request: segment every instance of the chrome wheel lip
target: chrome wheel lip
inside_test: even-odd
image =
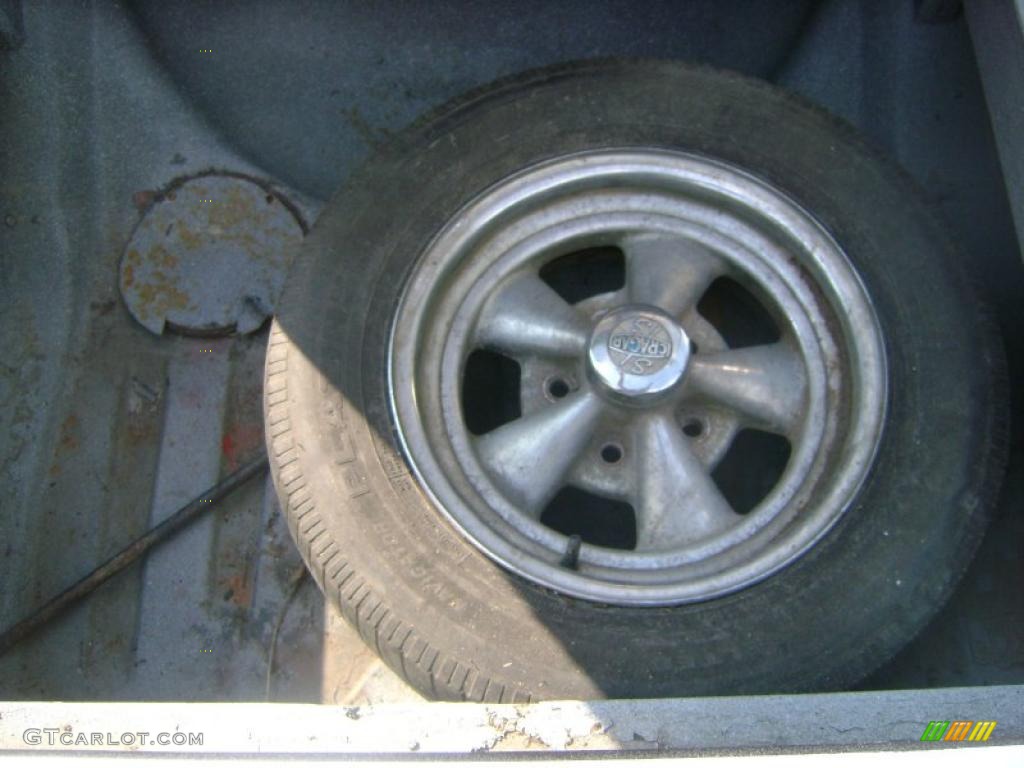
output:
[[[884,349],[875,313],[856,272],[823,227],[776,188],[743,171],[714,160],[667,150],[625,148],[581,153],[552,160],[524,170],[484,192],[455,216],[425,250],[404,292],[392,326],[388,358],[389,396],[401,443],[421,486],[454,526],[487,555],[524,578],[575,597],[622,605],[670,605],[710,599],[750,586],[776,572],[810,549],[837,521],[861,485],[873,461],[884,422],[887,398]],[[849,343],[850,410],[856,416],[836,457],[845,472],[823,495],[813,498],[799,486],[817,460],[812,456],[791,464],[776,487],[788,493],[789,515],[755,509],[746,535],[719,536],[679,557],[664,559],[658,570],[638,567],[638,555],[583,545],[580,555],[602,556],[585,570],[569,571],[557,565],[558,545],[565,538],[541,525],[502,525],[519,514],[513,505],[485,498],[479,489],[488,482],[488,473],[474,458],[473,450],[446,425],[460,416],[457,394],[449,385],[436,393],[443,420],[434,415],[427,426],[420,419],[424,393],[417,392],[416,371],[424,353],[439,359],[442,373],[462,370],[458,351],[450,343],[421,346],[429,288],[457,281],[459,265],[439,254],[461,254],[490,237],[492,246],[516,210],[528,204],[541,211],[544,203],[557,200],[560,186],[571,183],[576,192],[599,189],[609,181],[671,180],[674,192],[684,188],[713,199],[724,198],[743,212],[757,211],[762,222],[785,229],[785,238],[798,246],[788,260],[761,263],[752,251],[745,267],[780,293],[811,290],[800,282],[810,276],[818,291],[824,289],[839,322],[838,334]],[[615,217],[602,214],[595,217],[580,216],[555,240],[615,231]],[[840,373],[824,365],[807,383],[820,399],[835,387]],[[472,319],[453,312],[447,338],[468,338]],[[730,238],[713,230],[698,233],[691,222],[673,222],[676,229],[723,245]],[[526,236],[503,254],[528,261],[528,251],[539,246]],[[837,430],[824,413],[809,414],[802,429]],[[484,264],[463,281],[477,289],[487,284],[490,265]],[[457,453],[464,476],[454,479],[447,470]],[[630,215],[644,217],[655,230],[666,223],[639,210]],[[577,392],[572,402],[585,412],[592,398]],[[436,454],[440,438],[448,442],[447,466]],[[471,511],[487,505],[494,517],[484,520]],[[731,554],[725,568],[714,559],[726,551]],[[820,330],[807,326],[803,338],[813,338]],[[531,237],[546,234],[541,226]]]

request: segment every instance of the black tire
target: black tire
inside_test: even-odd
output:
[[[508,701],[548,698],[641,697],[844,689],[889,658],[921,629],[953,590],[981,539],[1000,480],[1006,436],[1001,348],[992,323],[963,276],[963,259],[906,176],[865,146],[846,125],[789,94],[744,77],[675,63],[596,61],[530,72],[467,95],[414,125],[367,165],[327,207],[297,260],[271,335],[266,372],[266,424],[273,477],[295,539],[321,588],[387,663],[423,693],[435,698]],[[886,426],[874,465],[854,504],[825,538],[794,564],[753,587],[721,599],[669,608],[615,608],[557,595],[504,571],[457,534],[419,486],[399,448],[388,403],[386,369],[389,329],[405,278],[434,233],[468,200],[511,173],[545,159],[588,148],[627,145],[676,148],[728,161],[777,185],[818,218],[854,263],[876,308],[885,338],[890,391]]]

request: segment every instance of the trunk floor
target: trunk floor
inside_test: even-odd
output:
[[[25,44],[0,53],[0,307],[0,463],[0,627],[14,623],[254,454],[262,443],[261,374],[267,331],[219,340],[150,334],[132,319],[118,295],[118,267],[123,250],[150,196],[176,178],[218,168],[266,179],[311,222],[330,193],[373,146],[422,110],[499,75],[552,62],[597,55],[645,55],[694,59],[759,75],[797,91],[850,121],[910,171],[952,226],[994,302],[1007,345],[1013,381],[1022,381],[1024,328],[1022,267],[964,20],[928,26],[912,20],[910,2],[780,3],[773,14],[738,3],[650,4],[642,18],[622,2],[531,4],[532,13],[449,4],[460,21],[419,18],[411,5],[398,34],[386,14],[368,15],[347,4],[314,3],[317,13],[295,15],[272,3],[138,3],[129,10],[98,0],[84,4],[23,4]],[[325,603],[310,578],[296,584],[300,563],[267,479],[247,484],[187,529],[0,660],[0,699],[218,701],[300,701],[361,704],[417,700],[419,696],[397,678]],[[918,639],[862,686],[869,689],[1024,683],[1024,445],[1019,427],[998,514],[973,566],[952,601]]]

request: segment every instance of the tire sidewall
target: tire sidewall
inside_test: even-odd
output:
[[[292,528],[321,585],[358,622],[368,621],[316,559],[334,543],[371,592],[442,658],[458,659],[507,690],[542,697],[662,696],[841,688],[854,682],[887,658],[919,630],[951,591],[984,531],[998,445],[993,378],[999,354],[962,277],[954,248],[906,178],[864,146],[845,125],[783,92],[741,77],[677,64],[598,62],[529,74],[471,96],[408,131],[357,175],[316,223],[290,280],[277,324],[297,353],[288,365],[288,400],[304,479],[319,506],[321,526]],[[863,281],[882,326],[888,363],[889,413],[875,463],[854,503],[828,535],[799,561],[757,585],[722,599],[670,608],[628,608],[600,605],[555,594],[506,572],[463,539],[416,481],[400,449],[388,399],[387,354],[391,324],[405,283],[425,245],[462,206],[500,180],[541,161],[588,149],[641,146],[688,151],[732,164],[777,186],[813,214],[841,245]],[[422,650],[399,647],[398,666]]]

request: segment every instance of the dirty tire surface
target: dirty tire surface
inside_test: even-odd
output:
[[[862,143],[846,125],[792,95],[744,77],[674,63],[597,61],[528,72],[467,95],[419,121],[369,162],[325,209],[294,266],[270,338],[265,385],[266,430],[273,478],[295,540],[322,590],[392,668],[429,697],[514,702],[543,698],[648,697],[846,689],[911,640],[947,598],[980,542],[1001,475],[1006,435],[1002,352],[988,313],[964,280],[963,258],[905,175]],[[456,532],[419,486],[399,447],[387,395],[386,360],[390,327],[406,276],[430,239],[465,203],[504,177],[538,162],[579,150],[623,146],[663,147],[698,153],[734,164],[772,182],[815,215],[841,245],[863,280],[883,328],[889,372],[888,418],[875,463],[858,496],[836,527],[797,563],[749,589],[712,601],[669,608],[617,608],[564,597],[526,582],[486,558]]]

